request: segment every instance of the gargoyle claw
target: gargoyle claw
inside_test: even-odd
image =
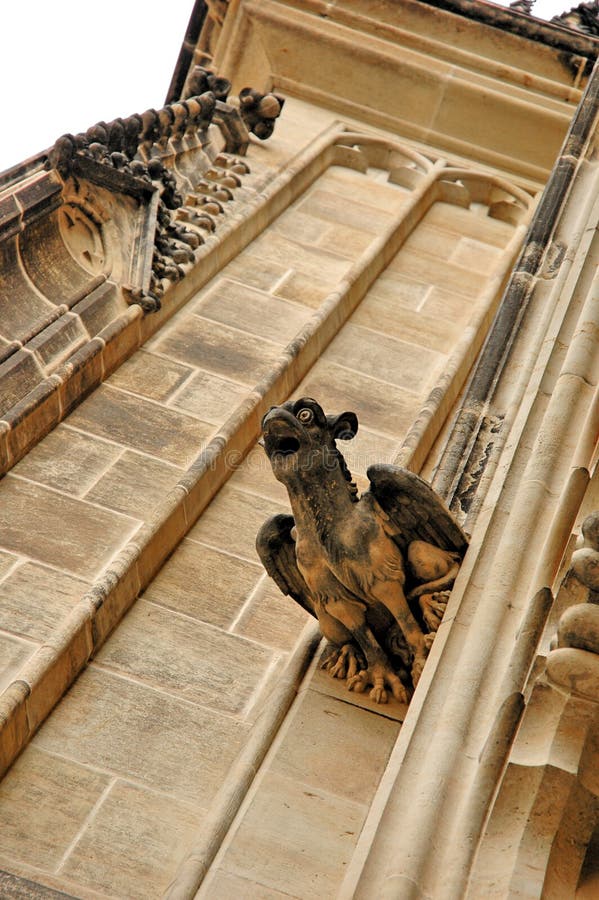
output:
[[[420,595],[419,603],[424,620],[427,626],[431,632],[436,632],[443,618],[447,605],[450,594],[449,590]]]
[[[391,669],[380,669],[364,669],[352,677],[348,679],[347,684],[348,690],[363,693],[369,685],[373,685],[369,695],[375,703],[387,703],[388,697],[386,686],[390,688],[392,694],[399,703],[408,703],[408,694],[399,677]]]
[[[332,677],[342,679],[351,678],[358,674],[360,670],[365,667],[365,663],[358,649],[353,645],[348,643],[338,648],[332,648],[322,663],[322,668],[329,673]]]

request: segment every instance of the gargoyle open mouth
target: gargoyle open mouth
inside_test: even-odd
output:
[[[274,441],[273,444],[272,453],[282,456],[290,456],[296,453],[300,447],[300,443],[298,439],[292,436],[286,436]]]

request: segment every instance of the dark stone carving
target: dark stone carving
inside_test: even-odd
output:
[[[551,22],[580,32],[594,36],[599,36],[599,0],[589,0],[589,2],[584,2],[573,8],[556,16],[552,17]]]
[[[318,619],[322,633],[330,643],[323,665],[334,677],[347,678],[348,689],[361,692],[371,685],[371,698],[377,702],[387,702],[387,687],[398,700],[407,701],[409,687],[417,683],[468,543],[465,535],[429,485],[413,473],[388,464],[372,465],[367,472],[371,487],[361,497],[335,441],[352,439],[359,426],[354,412],[327,417],[316,400],[305,398],[272,408],[263,419],[264,446],[276,478],[286,486],[294,515],[277,515],[266,522],[257,536],[257,551],[267,571],[281,589]]]
[[[513,0],[515,1],[509,4],[509,8],[526,15],[531,15],[535,0]]]
[[[239,95],[240,112],[248,130],[262,140],[269,138],[273,133],[276,119],[281,113],[284,102],[283,96],[272,93],[262,94],[252,88],[244,88]]]

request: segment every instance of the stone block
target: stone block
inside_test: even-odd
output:
[[[184,470],[148,456],[126,450],[86,493],[85,499],[124,514],[147,520],[159,503],[174,486]]]
[[[405,275],[413,279],[426,281],[449,291],[461,294],[466,297],[476,297],[480,293],[482,286],[480,274],[448,262],[422,251],[413,249],[402,248],[391,262],[388,271]]]
[[[56,429],[46,436],[13,470],[16,475],[80,497],[92,486],[111,463],[122,453],[122,449],[117,446],[76,431],[64,425],[59,425]]]
[[[222,870],[305,900],[319,900],[336,895],[366,815],[367,807],[344,799],[285,776],[268,774],[262,781],[222,861]]]
[[[271,231],[255,240],[251,246],[251,250],[264,260],[280,263],[284,259],[287,269],[292,268],[307,276],[322,280],[324,278],[335,283],[341,280],[350,267],[349,261],[333,253],[314,247],[307,246]]]
[[[59,381],[51,376],[37,385],[21,400],[16,403],[4,416],[4,421],[11,427],[6,436],[8,456],[13,463],[19,459],[60,421],[61,412],[60,405],[60,386]]]
[[[56,370],[56,374],[61,378],[60,397],[61,407],[64,416],[96,387],[101,383],[103,376],[103,363],[102,356],[104,349],[104,342],[96,337],[87,343]]]
[[[35,356],[26,349],[21,349],[12,354],[0,366],[0,415],[7,413],[16,403],[24,398],[43,378],[43,373]]]
[[[126,309],[119,317],[111,322],[102,329],[98,336],[105,343],[102,355],[103,377],[107,378],[127,357],[142,344],[142,326],[143,314],[140,307],[134,304]]]
[[[7,340],[25,341],[39,328],[48,322],[56,312],[56,306],[35,292],[29,281],[23,273],[16,238],[0,242],[0,270],[3,276],[0,294],[0,334]]]
[[[248,387],[222,378],[207,372],[197,372],[184,386],[170,402],[170,406],[196,415],[204,421],[219,425],[223,423],[233,411],[248,395]]]
[[[144,597],[153,602],[207,623],[225,628],[232,623],[255,585],[263,570],[259,564],[245,561],[190,540],[185,539],[177,548],[166,566],[161,569],[145,591]]]
[[[331,223],[347,226],[376,234],[381,233],[393,223],[394,217],[389,213],[373,205],[362,202],[354,197],[316,188],[298,206],[298,210]]]
[[[461,333],[460,322],[451,319],[449,315],[445,317],[434,316],[422,311],[416,311],[402,307],[389,298],[368,294],[351,317],[351,323],[381,332],[388,336],[406,341],[412,348],[417,347],[425,348],[425,352],[430,350],[445,354],[451,350]],[[461,308],[462,318],[466,318],[471,309],[471,305],[462,301]]]
[[[350,368],[373,378],[379,378],[411,392],[416,392],[422,395],[442,365],[444,356],[421,345],[411,344],[386,335],[380,330],[375,333],[358,325],[348,324],[339,333],[326,350],[326,357],[329,361]],[[376,353],[373,353],[372,343],[376,341]]]
[[[2,512],[0,516],[0,545],[9,550],[85,578],[93,578],[115,552],[136,530],[138,523],[134,520],[66,496],[44,487],[7,475],[1,484]]]
[[[288,267],[282,262],[263,259],[258,256],[250,244],[250,248],[243,251],[221,271],[221,276],[236,280],[241,284],[248,285],[268,292],[288,272]]]
[[[316,363],[296,391],[297,395],[314,397],[323,407],[331,412],[349,410],[356,412],[361,425],[390,437],[403,437],[419,409],[421,399],[417,395],[390,384],[379,381],[328,361],[325,356]]]
[[[69,574],[29,561],[25,561],[16,567],[0,584],[0,629],[41,643],[50,638],[57,625],[72,609],[74,605],[83,595],[89,586],[88,582],[74,578]]]
[[[140,599],[135,604],[117,630],[95,658],[97,664],[133,677],[144,683],[197,704],[232,714],[240,714],[245,709],[271,661],[272,653],[264,647],[236,635],[232,635],[188,617]]]
[[[45,328],[27,343],[27,348],[35,354],[41,366],[47,374],[51,373],[88,340],[89,336],[79,318],[71,313],[65,313]]]
[[[8,872],[0,871],[0,896],[12,900],[77,900],[73,895],[54,890],[35,881],[12,874]],[[32,874],[32,878],[40,875]]]
[[[229,485],[225,485],[205,511],[197,523],[188,534],[188,539],[192,541],[200,541],[252,561],[258,560],[255,548],[256,534],[263,523],[269,516],[288,511],[288,506],[283,507],[255,494],[239,490]]]
[[[351,692],[347,690],[345,681],[331,677],[328,673],[317,666],[310,682],[310,689],[332,698],[377,715],[382,715],[389,719],[399,723],[404,722],[408,709],[408,705],[399,702],[390,696],[387,703],[383,705],[375,703],[369,696],[368,692],[361,693]]]
[[[69,423],[82,430],[180,466],[188,466],[198,453],[212,431],[212,427],[198,420],[107,385],[102,385],[91,397],[72,414]]]
[[[113,282],[105,281],[72,307],[72,312],[79,316],[84,326],[92,337],[97,335],[100,331],[118,316],[126,308],[126,304],[122,297],[118,288]]]
[[[276,585],[268,576],[264,575],[253,595],[250,603],[235,626],[235,632],[279,650],[292,651],[310,615],[290,597],[283,595]]]
[[[503,248],[513,236],[514,231],[513,227],[503,222],[491,218],[476,209],[467,209],[442,201],[437,201],[428,210],[423,221],[428,226],[432,226],[457,233],[462,237],[469,237],[493,246]]]
[[[287,490],[273,475],[272,468],[263,448],[256,444],[236,470],[230,482],[231,486],[261,495],[283,505],[289,505]]]
[[[279,360],[281,353],[281,346],[218,323],[196,316],[188,316],[180,319],[151,345],[152,349],[180,361],[252,386],[269,372],[273,364]]]
[[[202,825],[203,811],[194,806],[132,784],[118,780],[113,785],[101,805],[67,858],[61,870],[65,877],[104,896],[146,900],[162,896],[181,861],[189,850],[195,835]]]
[[[0,692],[16,679],[19,672],[23,665],[33,654],[37,648],[37,643],[0,633]]]
[[[193,370],[172,361],[141,350],[139,350],[135,355],[122,364],[110,378],[110,385],[160,402],[166,401],[171,394],[189,377]]]
[[[309,690],[302,694],[289,727],[272,761],[272,771],[303,783],[359,803],[370,804],[374,795],[399,731],[399,723],[384,716],[385,708],[381,706],[378,712],[361,709],[313,690]]]
[[[111,771],[116,775],[205,808],[213,798],[246,737],[247,729],[234,719],[97,668],[92,664],[79,678],[33,740],[32,746],[60,754],[68,747],[70,759],[83,765]]]
[[[0,784],[0,808],[1,858],[25,862],[41,869],[54,871],[95,805],[110,782],[110,776],[93,770],[61,757],[30,746],[19,757]]]
[[[283,893],[256,882],[218,869],[214,876],[207,885],[212,900],[238,900],[242,898],[246,900],[292,900],[300,900],[296,895],[292,895],[288,892]]]
[[[297,303],[301,303],[314,309],[319,308],[328,295],[335,287],[338,281],[334,276],[327,278],[327,272],[322,272],[320,278],[312,275],[306,275],[292,268],[282,283],[275,288],[274,293],[279,296]]]
[[[259,337],[266,338],[277,343],[289,343],[307,322],[311,314],[303,306],[288,302],[273,296],[226,279],[220,279],[212,290],[205,294],[193,308],[194,312],[203,317],[243,330]]]

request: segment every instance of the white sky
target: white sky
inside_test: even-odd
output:
[[[0,145],[0,172],[9,167],[49,147],[62,133],[83,131],[93,124],[163,105],[193,5],[193,0],[88,0],[0,0],[0,22],[2,26],[3,46],[0,56],[0,106],[3,124]],[[577,4],[578,0],[537,0],[533,11],[537,17],[546,19]],[[509,6],[509,0],[498,0],[500,6]]]

